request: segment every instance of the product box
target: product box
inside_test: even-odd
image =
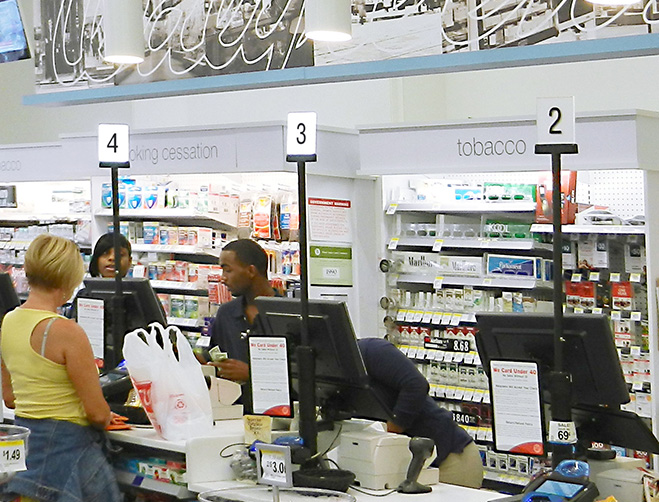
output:
[[[536,257],[524,257],[508,255],[488,254],[485,256],[486,262],[486,274],[490,276],[511,275],[522,276],[536,278]]]
[[[197,246],[201,248],[211,248],[213,241],[213,233],[211,228],[205,227],[196,227],[197,235]],[[190,243],[190,236],[188,236],[189,241]]]
[[[595,269],[609,268],[609,248],[607,238],[595,235],[589,235],[580,237],[578,248],[578,268]]]
[[[646,261],[645,252],[645,248],[642,244],[636,243],[627,243],[624,247],[624,253],[625,273],[642,273],[644,270]]]
[[[564,239],[562,242],[562,265],[564,270],[577,270],[577,243],[576,241]]]
[[[446,274],[479,277],[482,273],[482,257],[457,256],[439,255],[435,253],[410,253],[402,253],[395,257],[401,260],[399,271],[403,273],[424,273],[438,275]]]
[[[160,244],[160,236],[159,223],[155,222],[143,222],[142,229],[143,227],[143,238],[144,244],[154,245],[156,244]]]
[[[617,282],[611,283],[612,308],[619,310],[626,310],[628,311],[633,309],[633,288],[631,283],[627,281]]]
[[[576,202],[576,187],[577,175],[576,171],[561,171],[561,198],[562,202],[561,217],[562,224],[573,224],[575,221],[575,216],[577,207]],[[552,223],[552,201],[553,185],[551,173],[543,173],[538,175],[538,181],[536,191],[536,223]]]

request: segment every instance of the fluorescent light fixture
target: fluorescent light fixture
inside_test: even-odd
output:
[[[351,29],[351,4],[350,0],[306,0],[305,7],[305,31],[308,38],[318,41],[338,42],[350,40],[352,38]]]
[[[105,0],[104,7],[103,23],[105,40],[105,49],[104,60],[113,64],[137,64],[144,61],[145,49],[145,43],[143,21],[144,14],[142,0]]]

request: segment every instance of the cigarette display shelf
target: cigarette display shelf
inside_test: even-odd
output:
[[[493,201],[473,200],[471,201],[459,201],[437,202],[418,201],[408,202],[404,201],[398,202],[390,202],[386,207],[386,214],[394,214],[398,212],[446,213],[469,213],[473,214],[490,213],[530,213],[535,212],[536,206],[535,201]]]
[[[542,253],[544,255],[552,252],[552,248],[550,244],[540,243],[533,239],[521,238],[509,238],[511,239],[477,237],[467,238],[424,236],[398,236],[396,249],[406,248],[413,249],[438,251],[444,249],[474,249],[491,250],[514,251],[530,251]]]
[[[403,284],[427,284],[432,285],[436,289],[441,289],[442,285],[463,286],[479,287],[488,288],[499,288],[522,289],[526,290],[543,288],[548,289],[552,289],[552,283],[548,281],[542,281],[534,278],[517,276],[487,277],[476,277],[424,274],[402,273],[397,276],[396,281],[401,289],[405,289]]]

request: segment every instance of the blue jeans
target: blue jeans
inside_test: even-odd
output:
[[[15,424],[29,428],[30,432],[27,443],[26,471],[18,472],[2,489],[3,493],[11,492],[46,502],[118,502],[122,500],[114,472],[103,451],[104,439],[103,433],[89,426],[85,427],[70,422],[47,419],[28,419],[16,417]]]

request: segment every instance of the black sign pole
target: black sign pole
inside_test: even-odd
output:
[[[551,154],[553,190],[552,195],[553,245],[553,296],[554,318],[554,367],[550,377],[551,413],[551,420],[557,422],[572,422],[571,405],[571,376],[569,372],[565,371],[563,357],[564,344],[563,333],[563,282],[562,259],[562,216],[561,212],[563,204],[568,202],[563,200],[561,188],[561,154],[578,154],[578,148],[577,144],[535,144],[535,154]],[[573,457],[573,448],[571,444],[563,443],[552,443],[552,467],[555,468],[563,459],[569,459]]]

